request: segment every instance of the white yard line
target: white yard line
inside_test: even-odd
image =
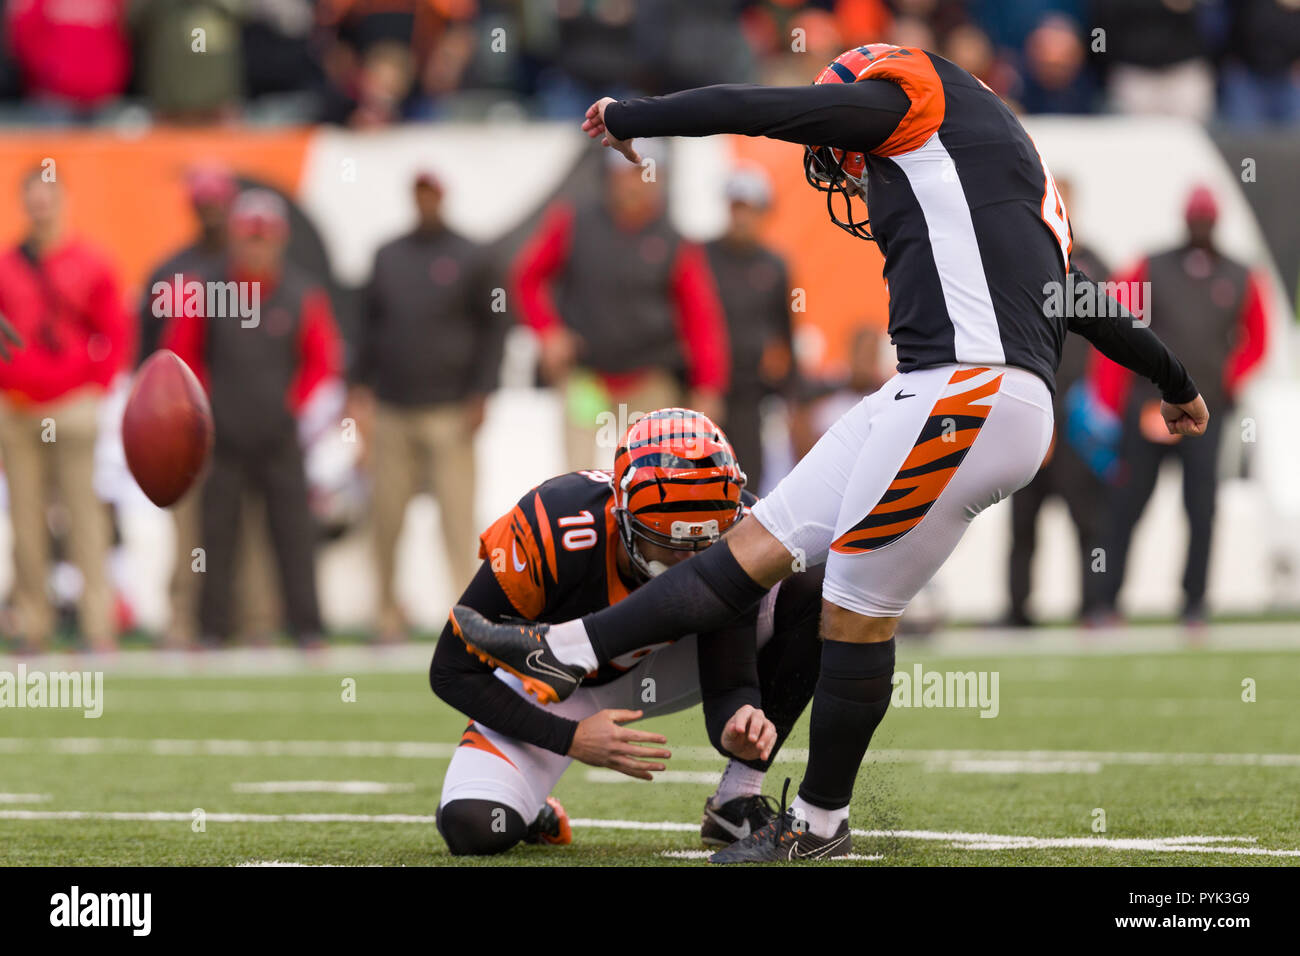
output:
[[[0,654],[0,670],[13,670],[20,660],[31,670],[96,670],[141,677],[223,677],[232,675],[265,677],[289,674],[335,673],[354,676],[360,673],[403,672],[413,673],[426,669],[435,647],[430,641],[393,646],[339,645],[306,655],[290,647],[252,648],[200,651],[130,650],[108,655],[62,653],[23,658]],[[1027,635],[1025,631],[990,628],[960,628],[941,630],[927,642],[905,640],[900,648],[900,660],[947,658],[1054,657],[1179,653],[1188,650],[1185,629],[1177,625],[1148,625],[1098,630],[1071,628],[1040,628]],[[1202,633],[1198,650],[1249,651],[1259,650],[1300,651],[1300,630],[1293,621],[1210,624]]]
[[[655,773],[652,782],[658,783],[716,785],[720,779],[721,771],[704,772],[667,770]],[[614,770],[598,769],[590,769],[583,774],[586,782],[610,784],[645,782]]]
[[[673,859],[684,859],[693,860],[708,859],[716,850],[665,850],[660,853],[661,857]],[[833,859],[837,862],[843,861],[847,862],[851,861],[860,862],[884,859],[882,854],[866,855],[850,853]]]
[[[307,653],[290,647],[246,648],[194,651],[150,650],[128,650],[110,654],[62,653],[22,657],[0,654],[0,670],[13,670],[21,660],[29,670],[82,670],[103,671],[109,674],[145,678],[185,677],[189,678],[264,677],[304,674],[338,674],[350,676],[366,673],[417,673],[427,671],[434,644],[422,642],[391,646],[338,645]]]
[[[360,866],[350,864],[346,865],[340,864],[316,864],[275,860],[266,861],[258,860],[251,860],[236,864],[237,867],[268,868],[369,868],[378,867],[379,863]]]
[[[391,824],[434,824],[434,815],[397,814],[297,813],[271,814],[203,812],[202,819],[210,823],[368,823]],[[190,822],[197,818],[195,813],[188,811],[56,811],[0,810],[0,820],[92,820],[138,822]]]
[[[855,830],[854,837],[923,841],[947,843],[953,848],[977,851],[1071,849],[1091,849],[1124,852],[1150,852],[1241,855],[1299,858],[1300,849],[1273,849],[1241,844],[1254,844],[1255,837],[1190,835],[1159,838],[1058,837],[978,833],[959,831],[898,830]],[[434,815],[400,814],[280,814],[206,813],[203,818],[210,823],[360,823],[433,825]],[[86,820],[190,823],[195,818],[192,812],[149,811],[145,812],[0,810],[0,820]],[[662,832],[696,832],[698,823],[688,823],[578,818],[570,821],[575,829],[605,829]]]
[[[285,781],[239,782],[232,784],[232,791],[239,793],[273,794],[322,793],[353,794],[377,794],[406,793],[415,791],[415,785],[411,783],[391,783],[358,780],[336,781],[306,780],[308,781]]]
[[[927,769],[940,770],[956,773],[1018,774],[1095,774],[1101,771],[1102,764],[1097,761],[1058,760],[1042,761],[1015,759],[976,759],[972,760],[954,760],[944,764],[936,763],[927,765]]]
[[[51,794],[27,793],[12,793],[0,792],[0,804],[38,803],[43,802],[48,802],[51,798]]]
[[[165,739],[108,737],[0,738],[0,753],[46,752],[84,754],[113,754],[130,753],[160,756],[298,757],[379,757],[428,759],[449,758],[455,752],[456,744],[421,741],[292,741],[228,739]]]
[[[20,738],[0,738],[0,754],[47,752],[67,754],[141,754],[159,756],[298,757],[330,757],[447,759],[454,754],[457,744],[425,741],[385,741],[194,739],[90,737]],[[1079,772],[1092,772],[1086,765],[1165,766],[1195,766],[1300,768],[1300,754],[1274,753],[1190,753],[1137,751],[921,749],[881,749],[867,752],[868,763],[920,763],[940,770],[955,763],[1008,761],[1038,764],[1085,764]],[[683,762],[722,761],[713,747],[683,746],[672,749],[676,759]],[[807,762],[807,748],[786,748],[778,755],[777,762]],[[1057,770],[1036,770],[1040,772],[1064,772]],[[1022,772],[1036,772],[1035,767]]]

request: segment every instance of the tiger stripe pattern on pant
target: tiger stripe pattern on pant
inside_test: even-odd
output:
[[[950,481],[972,446],[992,407],[992,398],[999,390],[1003,375],[988,376],[990,368],[976,367],[956,370],[930,412],[911,450],[883,495],[869,513],[832,543],[831,550],[849,555],[878,550],[901,538],[921,522]]]

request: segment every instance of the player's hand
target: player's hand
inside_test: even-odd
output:
[[[665,765],[654,761],[670,759],[672,753],[666,749],[651,748],[648,744],[666,744],[666,738],[662,735],[620,726],[626,722],[640,719],[644,712],[609,708],[580,721],[567,756],[592,766],[611,769],[642,780],[653,780],[652,772],[665,770]]]
[[[360,448],[359,463],[364,467],[368,466],[373,431],[376,402],[372,391],[366,386],[352,386],[348,391],[343,412],[344,419],[351,419],[354,424]]]
[[[617,102],[611,97],[602,97],[588,108],[582,128],[590,138],[600,137],[602,145],[615,149],[623,155],[631,162],[639,165],[642,159],[632,146],[632,140],[619,140],[609,133],[605,125],[605,109],[611,103]]]
[[[732,716],[723,730],[721,737],[723,747],[739,760],[767,760],[776,742],[777,734],[775,726],[760,710],[745,704]]]
[[[468,431],[472,434],[477,432],[485,420],[486,408],[486,396],[476,393],[466,400],[465,405],[466,426]]]
[[[1161,401],[1160,411],[1170,435],[1187,435],[1191,436],[1202,435],[1206,430],[1209,419],[1209,413],[1203,398],[1198,394],[1192,401],[1180,404],[1173,404]]]
[[[578,338],[566,328],[556,328],[545,333],[540,343],[539,364],[543,380],[553,386],[561,385],[576,362],[578,350]]]

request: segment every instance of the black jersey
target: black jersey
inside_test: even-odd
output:
[[[577,619],[621,601],[629,592],[629,584],[619,572],[617,557],[623,546],[614,517],[614,497],[609,473],[597,469],[568,473],[548,480],[525,494],[512,509],[480,535],[480,555],[522,620],[553,623]],[[601,665],[597,672],[584,679],[584,685],[598,685],[618,678],[646,655],[672,642],[664,642],[641,648]],[[747,507],[753,503],[754,496],[741,492]]]
[[[624,599],[630,588],[618,572],[617,554],[622,545],[613,517],[613,494],[606,471],[590,470],[560,475],[532,489],[480,536],[481,566],[460,600],[496,621],[516,618],[552,622],[579,618]],[[725,721],[744,703],[761,705],[759,677],[751,673],[756,666],[759,632],[766,627],[773,628],[772,641],[801,632],[816,646],[816,621],[820,608],[820,573],[804,573],[798,586],[776,586],[760,608],[700,642],[700,682],[706,726],[716,747]],[[440,635],[430,670],[430,683],[437,695],[472,719],[499,732],[560,754],[568,754],[577,722],[533,703],[496,677],[493,669],[467,653],[449,623]],[[584,684],[608,683],[630,670],[640,659],[672,642],[663,642],[635,650],[601,666]],[[742,501],[747,511],[756,499],[742,491]],[[784,683],[798,683],[797,675],[785,675]],[[472,732],[461,743],[475,746]],[[803,704],[789,716],[792,724]],[[762,685],[775,691],[771,680]]]
[[[867,154],[868,203],[873,232],[885,257],[884,275],[890,291],[890,333],[897,348],[900,371],[951,363],[1016,366],[1036,373],[1052,387],[1066,332],[1066,318],[1045,316],[1043,305],[1050,283],[1063,284],[1069,265],[1071,233],[1067,214],[1048,167],[1019,121],[996,94],[965,70],[925,51],[900,49],[870,61],[862,76],[897,82],[912,101],[908,111],[889,138]]]
[[[1045,307],[1053,289],[1062,290],[1070,264],[1071,232],[1067,212],[1046,164],[1017,118],[987,86],[953,63],[920,49],[888,47],[882,52],[863,47],[857,74],[845,68],[839,82],[803,87],[719,86],[609,104],[604,115],[609,134],[620,139],[648,136],[740,133],[865,154],[870,229],[885,257],[884,273],[889,291],[889,328],[901,371],[954,363],[1016,366],[1035,372],[1052,388],[1066,332],[1076,331],[1137,363],[1129,366],[1155,380],[1166,395],[1186,402],[1196,395],[1185,372],[1151,336],[1131,331],[1131,321],[1101,323],[1064,316]]]

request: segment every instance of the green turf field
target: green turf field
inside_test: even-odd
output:
[[[858,865],[1076,864],[1095,865],[1296,865],[1300,851],[1300,644],[1285,641],[1251,650],[1232,649],[1246,625],[1217,631],[1209,647],[1106,653],[1063,637],[1049,653],[1026,652],[1035,639],[989,655],[919,646],[901,648],[899,670],[997,671],[999,713],[986,720],[973,708],[895,708],[883,723],[858,781],[852,816]],[[0,709],[0,864],[232,864],[253,863],[423,865],[453,863],[431,822],[443,773],[465,720],[432,698],[424,673],[428,645],[375,656],[358,649],[301,665],[289,651],[242,652],[236,674],[222,655],[204,654],[196,665],[126,651],[105,676],[105,713],[97,720],[64,710]],[[575,821],[575,843],[567,848],[521,847],[487,865],[608,864],[699,865],[699,812],[723,761],[708,748],[698,710],[651,722],[675,747],[670,779],[650,785],[574,764],[555,792]],[[807,733],[801,724],[766,783],[777,795],[786,775],[799,779]],[[380,783],[379,792],[318,792],[321,781],[358,790]],[[1242,701],[1245,679],[1254,680],[1255,701]],[[343,700],[347,678],[355,680],[356,702]],[[0,658],[0,670],[15,671],[17,660]],[[1105,832],[1094,831],[1102,810]]]

